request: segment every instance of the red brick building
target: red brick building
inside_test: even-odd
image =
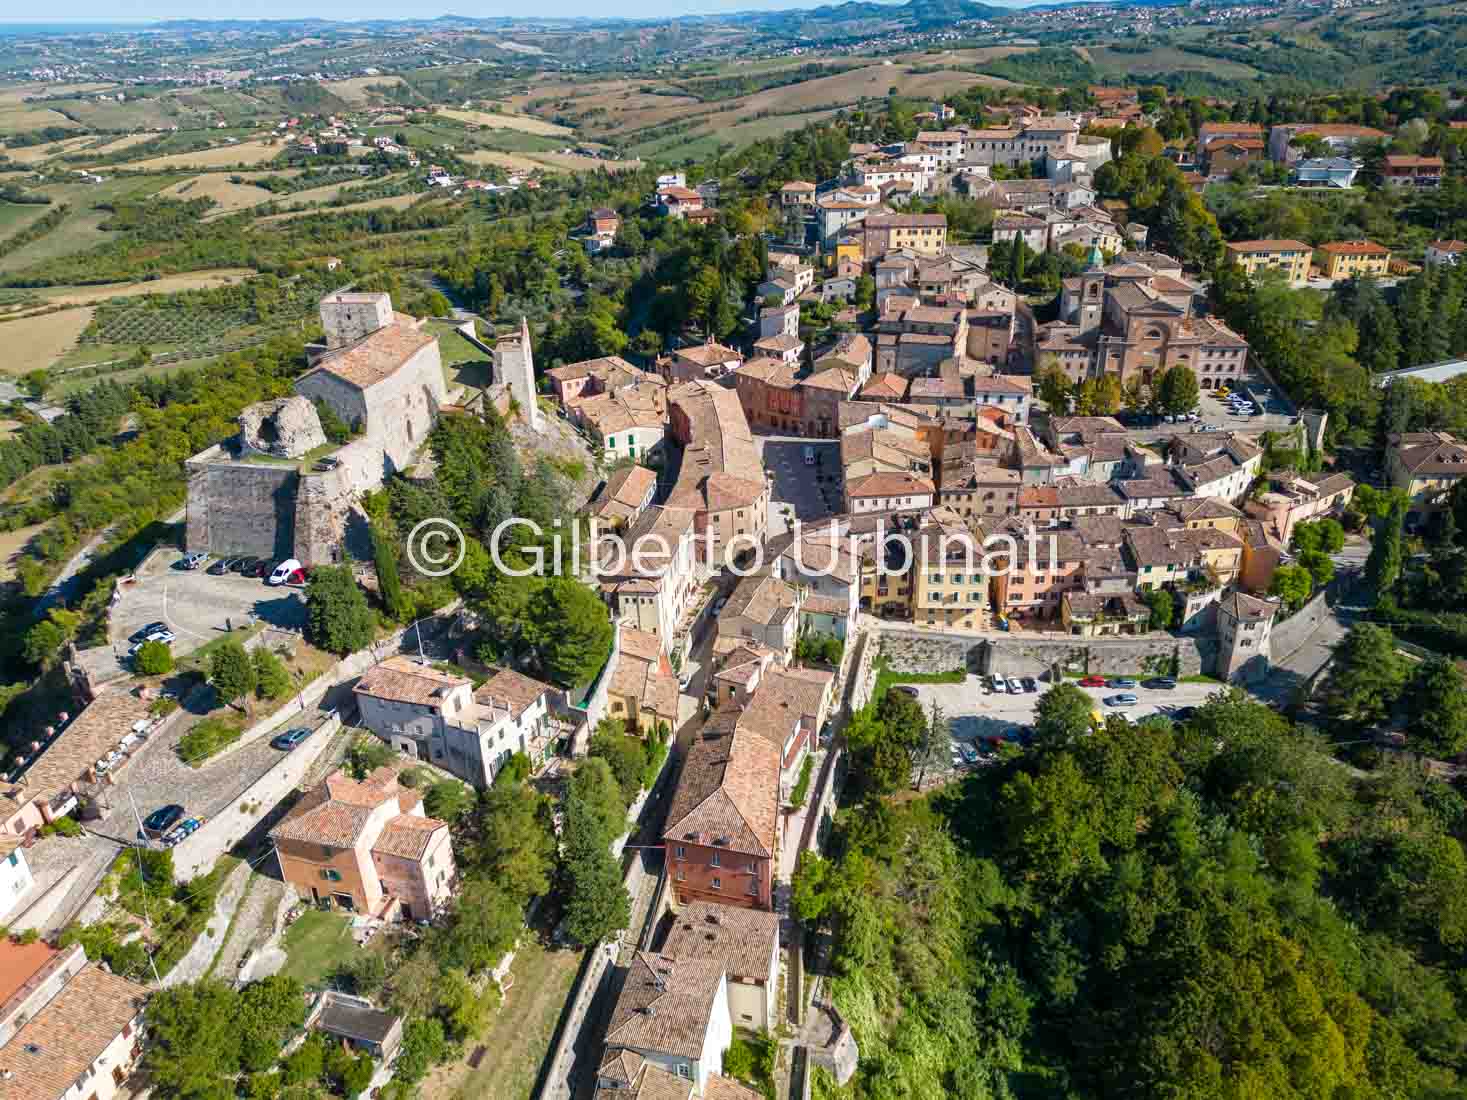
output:
[[[759,733],[736,727],[741,708],[725,707],[711,716],[689,751],[671,801],[664,836],[667,862],[679,906],[701,900],[745,908],[772,909],[773,866],[776,854],[781,763],[780,749]]]

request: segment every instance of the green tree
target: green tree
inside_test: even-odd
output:
[[[1418,743],[1431,755],[1442,758],[1454,758],[1467,748],[1467,680],[1455,663],[1445,657],[1433,657],[1422,665],[1415,676],[1408,698],[1411,714],[1410,738]]]
[[[1156,389],[1156,400],[1163,411],[1170,414],[1180,414],[1188,412],[1197,407],[1200,392],[1196,376],[1190,368],[1182,365],[1176,365],[1164,372],[1159,379]]]
[[[379,594],[387,614],[396,622],[407,622],[411,614],[413,605],[404,592],[400,577],[395,542],[383,528],[379,520],[371,523],[371,536]]]
[[[1356,623],[1337,647],[1329,685],[1333,711],[1341,716],[1353,718],[1362,724],[1371,724],[1383,719],[1400,696],[1408,679],[1408,669],[1404,658],[1396,651],[1394,637],[1388,629],[1371,623]]]
[[[61,651],[80,629],[82,616],[63,607],[53,607],[47,613],[46,618],[34,624],[26,633],[23,652],[26,660],[31,664],[44,667],[49,665],[60,655]]]
[[[610,768],[621,790],[623,804],[631,805],[641,787],[642,772],[646,763],[646,755],[642,741],[624,733],[624,723],[617,719],[603,718],[590,740],[588,748],[589,756],[605,760]]]
[[[312,644],[329,652],[344,655],[369,646],[375,634],[375,620],[364,594],[347,566],[319,566],[312,571],[306,589],[307,617],[307,635]]]
[[[262,645],[256,647],[250,655],[255,674],[256,684],[255,691],[259,698],[267,700],[278,700],[288,694],[292,685],[290,674],[281,657],[266,646]]]
[[[1060,748],[1071,744],[1091,731],[1095,706],[1090,697],[1075,684],[1061,681],[1046,691],[1037,703],[1035,709],[1034,731],[1036,744],[1045,748]]]
[[[1333,579],[1335,572],[1334,563],[1328,554],[1322,551],[1310,550],[1299,554],[1297,563],[1309,573],[1314,591],[1322,589]]]
[[[1270,594],[1278,597],[1287,607],[1294,609],[1303,605],[1309,598],[1313,589],[1313,582],[1310,571],[1301,565],[1283,565],[1276,569],[1269,590]]]
[[[432,784],[424,793],[424,810],[428,815],[450,823],[459,821],[474,805],[474,794],[472,789],[458,780],[446,779]]]
[[[547,581],[532,599],[530,610],[530,630],[544,673],[562,687],[573,687],[587,682],[604,666],[610,655],[612,643],[612,626],[604,605],[593,590],[573,577],[555,577]]]
[[[139,674],[147,676],[162,676],[172,671],[174,664],[172,653],[168,644],[158,641],[143,642],[134,659],[134,667]]]
[[[230,704],[254,692],[256,685],[256,672],[250,656],[239,641],[231,638],[223,641],[210,657],[210,680],[222,701]]]
[[[1041,366],[1035,381],[1035,391],[1047,408],[1060,415],[1067,413],[1072,384],[1052,355]]]
[[[1366,562],[1365,577],[1378,597],[1385,595],[1394,587],[1400,576],[1402,565],[1402,534],[1407,503],[1401,494],[1392,495],[1385,517],[1377,523],[1373,536],[1371,552]]]
[[[1169,590],[1162,588],[1153,588],[1143,593],[1142,598],[1151,610],[1149,625],[1151,629],[1165,630],[1170,628],[1175,616],[1175,599]]]
[[[611,854],[606,826],[596,809],[577,797],[574,790],[566,802],[562,862],[565,931],[574,941],[588,946],[599,943],[627,927],[630,922],[630,899],[623,884],[619,864]]]
[[[395,1079],[411,1086],[422,1080],[432,1066],[440,1062],[447,1056],[449,1048],[442,1024],[436,1017],[409,1019],[404,1027],[402,1041],[396,1065]]]

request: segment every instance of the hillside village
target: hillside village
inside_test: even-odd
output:
[[[861,968],[850,944],[858,876],[930,826],[915,817],[1054,754],[1129,738],[1169,738],[1201,713],[1216,753],[1235,729],[1298,718],[1313,745],[1349,726],[1357,741],[1455,779],[1464,745],[1418,744],[1406,663],[1461,678],[1430,593],[1460,590],[1457,516],[1467,514],[1467,437],[1412,420],[1430,393],[1467,373],[1460,357],[1364,375],[1392,413],[1379,452],[1347,443],[1324,404],[1278,369],[1276,332],[1248,324],[1257,289],[1349,294],[1410,278],[1459,279],[1467,244],[1439,238],[1411,261],[1370,240],[1228,239],[1212,264],[1182,227],[1206,186],[1265,169],[1295,189],[1349,190],[1365,172],[1412,194],[1459,186],[1441,156],[1365,154],[1386,132],[1352,123],[1204,123],[1191,146],[1150,150],[1178,216],[1149,226],[1101,175],[1138,156],[1117,135],[1158,121],[1133,88],[1094,85],[1081,111],[1011,96],[1000,119],[967,126],[942,99],[925,105],[912,141],[850,141],[830,178],[774,178],[755,199],[771,217],[754,233],[726,215],[735,172],[627,168],[651,184],[628,202],[584,201],[562,243],[591,274],[633,258],[626,227],[653,218],[720,258],[742,245],[759,270],[737,279],[722,258],[714,299],[664,342],[617,331],[617,352],[569,359],[564,317],[498,326],[455,301],[451,317],[415,317],[393,293],[346,280],[318,297],[300,370],[271,377],[218,433],[168,438],[185,478],[183,508],[110,589],[100,635],[67,634],[53,664],[71,701],[0,773],[0,1100],[196,1095],[213,1073],[241,1095],[448,1096],[534,1031],[527,1096],[605,1100],[751,1100],[850,1087],[893,1042],[842,981]],[[392,157],[449,194],[540,189],[537,172],[477,178],[332,117],[282,120],[277,139],[304,155]],[[1368,587],[1418,639],[1355,655]],[[1200,849],[1201,820],[1182,820],[1179,777],[1166,828]],[[1342,684],[1385,665],[1399,670],[1396,694]],[[1107,844],[1135,845],[1152,808],[1135,808]],[[65,623],[64,575],[32,618]],[[474,354],[479,376],[447,369],[447,341]],[[516,975],[535,958],[553,960],[542,990]],[[1052,841],[1056,866],[1088,847],[1073,837]],[[1291,846],[1328,832],[1313,821],[1291,824]],[[1326,310],[1298,327],[1325,335],[1337,318]],[[1010,787],[985,813],[1019,816]],[[199,1021],[238,1017],[241,1040]]]

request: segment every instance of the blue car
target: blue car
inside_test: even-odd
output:
[[[1113,678],[1108,681],[1106,686],[1113,689],[1133,689],[1138,686],[1136,679],[1126,678]]]
[[[310,729],[301,727],[291,729],[273,738],[270,743],[273,748],[284,751],[290,751],[303,742],[312,733]]]

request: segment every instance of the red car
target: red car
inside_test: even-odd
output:
[[[1079,685],[1083,687],[1105,687],[1107,683],[1104,677],[1094,676],[1088,676],[1083,678],[1079,681]]]

